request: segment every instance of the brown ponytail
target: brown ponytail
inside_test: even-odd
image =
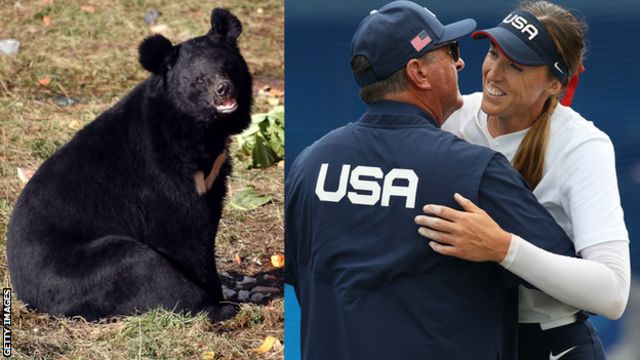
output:
[[[569,69],[569,79],[577,72],[582,63],[585,51],[584,34],[586,30],[586,24],[578,19],[566,9],[546,1],[536,1],[520,3],[517,10],[525,10],[534,15],[545,27],[553,41],[558,52]],[[539,184],[543,175],[546,150],[549,141],[551,117],[559,101],[558,96],[550,96],[545,103],[542,112],[535,121],[520,144],[513,160],[513,167],[525,178],[532,190]],[[549,71],[549,79],[554,77]],[[568,86],[568,81],[563,86]]]
[[[531,189],[535,188],[541,180],[543,175],[545,156],[550,134],[550,118],[558,103],[558,98],[554,96],[550,96],[545,103],[543,110],[541,114],[529,130],[520,144],[516,153],[513,159],[513,167],[522,175],[529,185]]]

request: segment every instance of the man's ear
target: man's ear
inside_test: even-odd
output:
[[[164,74],[173,67],[177,58],[177,48],[173,46],[169,40],[163,36],[158,34],[149,37],[142,41],[139,47],[139,61],[143,68],[155,74]]]
[[[229,11],[221,8],[216,8],[212,10],[211,19],[211,28],[209,32],[209,36],[219,37],[235,42],[241,33],[242,31],[242,25],[238,18]]]
[[[428,67],[425,61],[418,59],[410,59],[405,68],[405,73],[407,80],[411,86],[415,87],[422,90],[427,90],[431,88],[431,85],[428,76]]]

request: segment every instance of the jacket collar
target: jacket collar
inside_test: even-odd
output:
[[[407,103],[385,100],[372,103],[367,105],[367,111],[360,119],[358,123],[365,125],[376,126],[383,126],[398,127],[424,125],[429,124],[433,126],[438,127],[436,122],[431,115],[416,106]]]

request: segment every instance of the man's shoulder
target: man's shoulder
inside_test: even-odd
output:
[[[326,156],[328,151],[332,151],[335,150],[335,144],[343,142],[349,128],[353,127],[354,123],[348,123],[348,124],[341,126],[330,131],[309,145],[300,152],[293,161],[291,168],[289,173],[295,172],[300,169],[301,164],[306,163],[310,157],[321,156]]]
[[[483,158],[489,159],[499,153],[487,147],[470,143],[449,132],[445,131],[441,131],[441,135],[443,138],[447,138],[450,143],[449,152],[450,150],[452,156],[469,157],[467,156],[477,157],[479,156]]]
[[[350,164],[359,159],[367,159],[370,164],[374,163],[375,154],[387,154],[385,163],[402,163],[414,169],[439,167],[458,173],[464,173],[470,176],[480,174],[484,172],[489,162],[497,153],[489,148],[469,143],[447,132],[432,126],[423,126],[400,129],[392,135],[385,134],[386,128],[374,128],[362,127],[355,123],[350,124],[334,129],[303,150],[296,158],[289,171],[289,176],[293,173],[303,178],[310,169],[316,170],[319,163],[340,159]]]
[[[348,124],[341,126],[330,131],[318,139],[314,141],[311,145],[307,146],[300,155],[305,154],[309,155],[321,152],[331,151],[335,149],[335,144],[343,143],[348,138],[350,130],[354,125],[354,123],[348,123]]]

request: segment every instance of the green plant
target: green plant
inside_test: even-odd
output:
[[[240,147],[240,152],[248,167],[261,168],[268,167],[284,158],[284,106],[276,106],[267,113],[256,114],[252,116],[252,122],[249,128],[242,133],[238,138],[238,143]]]

